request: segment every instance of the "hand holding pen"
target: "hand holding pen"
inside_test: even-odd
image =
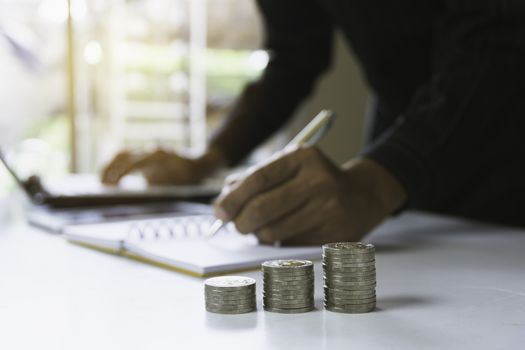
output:
[[[317,115],[286,145],[283,151],[291,151],[295,148],[305,145],[313,145],[321,139],[331,126],[333,122],[334,116],[333,112],[329,110],[323,110]],[[227,214],[221,212],[220,201],[230,189],[232,185],[242,177],[246,177],[256,168],[252,168],[252,171],[246,174],[236,174],[235,181],[227,178],[225,187],[215,206],[217,219],[211,227],[209,234],[210,238],[217,234],[229,221]],[[270,162],[280,156],[283,152],[279,152],[269,159]]]
[[[402,204],[398,198],[399,186],[382,166],[371,160],[364,158],[356,158],[341,166],[334,164],[320,151],[315,147],[305,146],[286,150],[263,164],[253,168],[230,186],[225,187],[215,204],[216,217],[224,222],[233,221],[239,233],[254,233],[262,243],[271,243],[280,242],[285,245],[315,245],[337,241],[357,241],[388,216],[397,207]],[[396,200],[390,202],[389,195]]]

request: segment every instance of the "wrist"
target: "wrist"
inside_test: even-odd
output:
[[[407,199],[407,195],[406,191],[400,183],[390,172],[377,162],[367,158],[356,158],[343,165],[343,169],[350,177],[353,181],[357,182],[356,185],[365,190],[375,201],[379,206],[382,213],[386,216],[390,215],[403,206]]]

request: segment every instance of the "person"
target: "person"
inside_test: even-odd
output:
[[[408,208],[448,214],[512,225],[524,225],[525,168],[523,164],[525,144],[525,2],[521,0],[380,0],[358,1],[314,0],[257,0],[264,19],[266,47],[271,54],[270,62],[259,80],[247,85],[222,126],[212,135],[207,152],[193,160],[163,151],[137,157],[128,153],[119,154],[104,171],[103,178],[106,183],[115,183],[130,171],[141,170],[150,182],[160,184],[191,183],[202,179],[218,168],[238,164],[258,145],[287,121],[297,107],[311,92],[318,77],[330,66],[334,29],[339,28],[352,48],[361,65],[374,97],[374,122],[369,143],[357,157],[340,166],[334,164],[316,148],[299,148],[276,156],[226,185],[215,205],[216,215],[223,220],[233,220],[241,233],[255,232],[262,242],[280,241],[286,244],[317,244],[334,241],[357,241],[391,215]]]

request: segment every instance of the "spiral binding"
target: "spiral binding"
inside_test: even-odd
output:
[[[208,233],[210,227],[215,219],[213,215],[193,215],[191,216],[184,216],[159,219],[145,220],[131,223],[127,235],[127,239],[135,240],[156,239],[195,238],[200,238]]]

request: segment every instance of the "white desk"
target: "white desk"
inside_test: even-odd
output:
[[[202,280],[69,244],[59,237],[20,225],[0,229],[0,349],[127,349],[289,349],[523,349],[525,342],[525,231],[492,227],[466,222],[411,215],[389,222],[368,239],[377,244],[378,294],[378,310],[370,314],[351,315],[332,313],[321,309],[322,290],[320,265],[316,265],[316,294],[318,310],[307,314],[285,315],[263,312],[260,304],[260,283],[258,288],[259,312],[234,316],[210,314],[204,311]],[[259,272],[246,273],[261,282]]]

